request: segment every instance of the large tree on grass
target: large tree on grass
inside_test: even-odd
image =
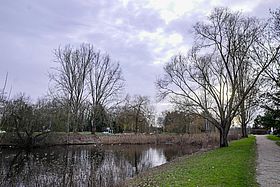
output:
[[[193,111],[202,115],[206,119],[217,127],[220,133],[220,147],[228,146],[227,137],[233,118],[237,116],[241,105],[250,95],[260,77],[267,67],[279,57],[279,45],[274,45],[273,38],[269,37],[269,31],[267,25],[262,23],[255,18],[245,17],[240,12],[232,12],[224,8],[217,8],[209,16],[207,22],[199,22],[194,26],[195,42],[194,46],[188,55],[176,55],[165,67],[165,76],[157,81],[160,97],[164,98],[170,96],[171,100],[175,101],[188,108],[192,108]],[[241,81],[240,77],[245,63],[250,71],[251,79],[242,85],[242,92],[240,92]],[[205,94],[207,98],[205,101]]]

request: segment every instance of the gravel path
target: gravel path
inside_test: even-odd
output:
[[[260,185],[262,187],[280,187],[280,146],[276,145],[275,141],[268,140],[265,135],[258,135],[256,136],[257,142],[257,150],[258,154],[257,163],[257,181]]]

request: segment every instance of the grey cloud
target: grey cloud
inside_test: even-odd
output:
[[[53,61],[53,55],[52,50],[56,48],[60,45],[71,44],[77,45],[82,42],[88,42],[93,44],[96,48],[101,50],[110,54],[114,60],[120,61],[127,84],[127,91],[132,94],[138,93],[153,96],[156,91],[154,85],[156,76],[162,74],[162,65],[150,65],[157,59],[157,55],[164,55],[173,47],[164,45],[161,54],[154,54],[153,50],[159,45],[151,40],[145,39],[141,41],[136,38],[140,31],[154,32],[159,28],[163,28],[163,36],[175,33],[180,33],[184,38],[184,43],[191,46],[192,40],[192,36],[189,32],[194,24],[205,16],[198,10],[187,13],[181,17],[171,22],[167,25],[161,18],[158,12],[154,9],[145,7],[145,1],[129,1],[125,7],[120,1],[106,0],[81,1],[71,0],[50,0],[46,1],[26,0],[10,1],[6,0],[1,2],[0,11],[0,47],[1,51],[0,74],[0,88],[5,73],[9,71],[10,81],[14,88],[14,94],[20,91],[25,92],[35,98],[42,95],[47,91],[48,83],[48,79],[47,74],[51,67],[56,65]],[[275,7],[275,1],[271,1],[261,2],[251,14],[258,15],[268,12],[268,7]],[[200,9],[209,9],[209,2],[207,0]],[[230,5],[230,0],[225,5]]]
[[[136,41],[135,37],[140,30],[152,31],[162,26],[163,22],[154,10],[141,8],[130,2],[125,8],[118,1],[93,1],[86,3],[78,1],[30,1],[24,0],[22,1],[7,1],[0,6],[0,22],[1,20],[0,32],[2,56],[0,67],[1,79],[8,71],[10,81],[14,88],[12,93],[23,91],[35,98],[45,93],[48,86],[48,79],[47,75],[53,65],[54,67],[52,50],[60,45],[69,44],[77,44],[80,42],[90,42],[97,48],[107,52],[116,60],[120,61],[125,73],[125,77],[128,81],[128,85],[135,88],[127,90],[137,90],[142,81],[152,89],[153,85],[153,80],[147,80],[148,76],[142,73],[147,71],[146,65],[152,62],[154,58],[149,44],[144,41]],[[117,24],[117,19],[123,21]],[[154,92],[149,90],[147,94]]]
[[[279,10],[280,6],[280,2],[276,3],[275,1],[271,0],[266,0],[268,1],[263,1],[255,8],[251,14],[254,16],[263,18],[267,18],[271,16],[270,14],[270,10],[274,10],[278,8]]]
[[[73,28],[78,26],[81,24],[78,19],[79,15],[75,15],[75,12],[83,12],[79,9],[76,11],[65,11],[64,7],[58,3],[54,4],[49,3],[49,4],[43,3],[51,1],[28,1],[24,0],[19,3],[15,1],[8,1],[0,7],[0,11],[1,31],[5,31],[12,34],[23,35],[26,37],[41,37],[47,34],[53,35],[62,32],[67,32]],[[59,0],[54,2],[60,2]],[[70,12],[67,14],[65,13]]]

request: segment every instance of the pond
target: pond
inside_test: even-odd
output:
[[[104,146],[86,145],[81,146],[76,145],[74,146],[58,146],[45,148],[35,149],[31,151],[7,149],[0,149],[0,186],[87,186],[114,186],[126,179],[131,178],[141,172],[153,167],[161,165],[183,155],[192,153],[197,151],[202,148],[197,146],[163,145],[108,145]]]

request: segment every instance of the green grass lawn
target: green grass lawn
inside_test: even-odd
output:
[[[271,140],[276,141],[276,143],[279,147],[280,145],[280,137],[273,135],[267,135],[267,138]]]
[[[279,137],[275,135],[267,135],[267,138],[274,141],[280,141],[280,137]]]
[[[197,154],[184,158],[178,162],[172,163],[160,172],[155,171],[152,175],[143,177],[144,178],[137,177],[131,181],[130,180],[129,186],[195,186],[231,186],[235,187],[240,186],[244,187],[249,186],[258,186],[256,182],[255,171],[256,148],[255,137],[251,136],[252,137],[231,142],[228,148],[219,148],[205,153]]]

